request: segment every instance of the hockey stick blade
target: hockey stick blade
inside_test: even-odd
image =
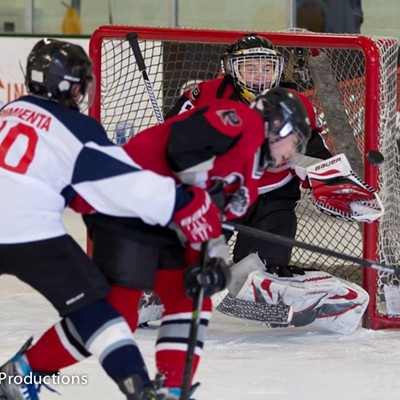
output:
[[[400,273],[399,268],[391,266],[386,266],[369,260],[356,257],[334,251],[317,246],[298,241],[287,237],[260,230],[232,222],[226,222],[222,224],[224,230],[234,231],[238,231],[238,232],[251,237],[259,239],[263,239],[268,242],[282,245],[288,247],[297,247],[337,258],[342,260],[349,261],[362,266],[372,268],[372,269],[397,275],[397,277]]]

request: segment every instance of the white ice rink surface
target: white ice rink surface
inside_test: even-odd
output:
[[[400,400],[400,331],[370,331],[361,329],[349,336],[289,329],[283,330],[267,330],[257,324],[227,317],[215,312],[208,333],[204,355],[197,377],[201,384],[194,397],[199,400],[382,400]],[[10,277],[1,276],[0,281],[0,364],[13,355],[28,337],[32,335],[36,338],[59,318],[47,302],[25,285]],[[63,397],[44,389],[40,398],[44,400],[56,399],[79,400],[83,399],[110,400],[124,400],[117,388],[101,369],[94,358],[63,370],[64,375],[86,375],[89,382],[85,385],[59,385],[55,387]],[[154,374],[154,344],[157,330],[153,329],[139,330],[135,336],[147,361],[150,371]],[[79,218],[67,213],[66,223],[73,235],[84,245],[84,232]]]

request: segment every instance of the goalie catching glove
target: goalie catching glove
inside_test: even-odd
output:
[[[368,185],[352,171],[346,156],[344,154],[340,154],[331,158],[310,166],[307,169],[307,178],[309,186],[309,196],[314,205],[318,210],[335,217],[348,221],[368,222],[369,223],[374,221],[384,214],[384,208],[380,198],[376,191]]]

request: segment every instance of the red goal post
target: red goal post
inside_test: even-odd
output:
[[[286,59],[285,80],[294,85],[312,101],[323,124],[324,134],[333,152],[346,152],[353,166],[364,178],[369,185],[379,190],[386,212],[378,223],[360,225],[336,220],[314,211],[305,197],[299,202],[296,212],[298,219],[297,239],[345,253],[389,265],[400,265],[400,160],[398,144],[395,137],[396,121],[396,69],[398,45],[396,38],[314,33],[298,30],[277,32],[257,32],[270,40]],[[90,114],[103,124],[110,138],[121,145],[128,136],[157,123],[150,100],[130,46],[125,37],[128,33],[136,32],[147,69],[147,73],[161,110],[165,114],[185,89],[198,81],[216,78],[220,71],[219,60],[227,45],[248,32],[169,28],[154,28],[127,26],[101,26],[93,34],[90,41],[90,55],[93,61],[97,90]],[[362,285],[369,292],[371,299],[365,318],[365,326],[374,329],[400,327],[400,296],[399,281],[391,276],[328,257],[294,248],[291,262],[296,265],[318,268]],[[369,150],[379,150],[386,160],[378,167],[370,164],[365,157]]]

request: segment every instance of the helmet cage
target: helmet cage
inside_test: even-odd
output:
[[[274,50],[263,47],[255,48],[241,50],[225,55],[222,62],[224,75],[231,75],[235,84],[238,88],[244,98],[249,102],[253,101],[256,95],[264,91],[269,90],[279,85],[283,70],[284,64],[284,59],[279,53]]]

